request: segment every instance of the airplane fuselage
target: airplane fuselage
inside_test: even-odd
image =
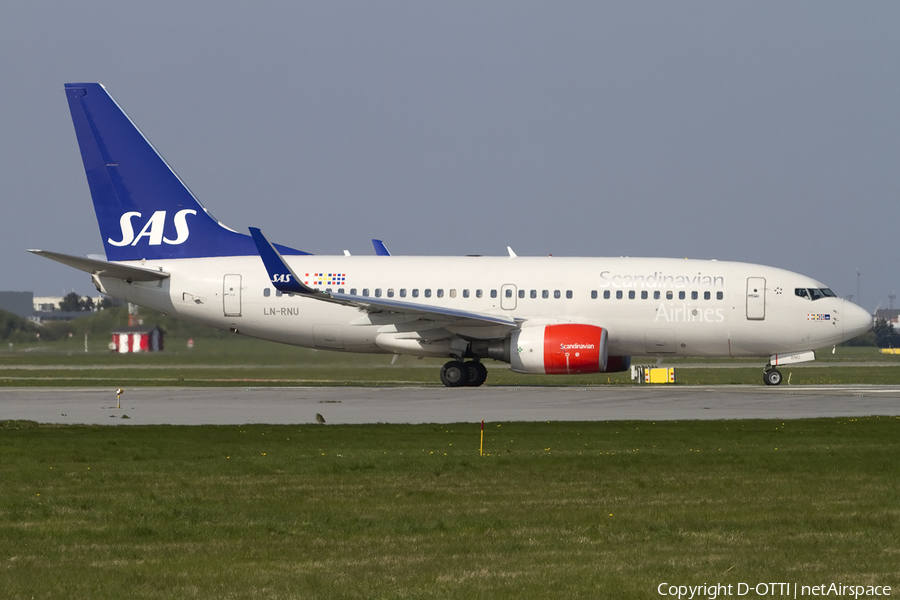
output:
[[[313,288],[364,297],[391,299],[513,317],[524,327],[556,323],[593,324],[607,329],[610,356],[756,356],[803,352],[839,343],[871,320],[860,308],[830,294],[813,300],[805,290],[827,290],[823,284],[808,277],[782,269],[738,262],[652,258],[294,256],[285,258],[299,278]],[[136,264],[169,272],[172,277],[158,282],[134,283],[98,276],[104,293],[186,319],[254,337],[305,347],[371,353],[395,351],[377,343],[380,334],[393,333],[411,321],[418,330],[444,328],[467,339],[495,339],[504,335],[501,327],[455,327],[432,317],[428,323],[400,315],[374,318],[354,307],[331,304],[275,290],[258,256],[147,261]]]

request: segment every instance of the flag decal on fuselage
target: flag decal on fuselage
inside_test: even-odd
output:
[[[303,282],[305,285],[316,286],[343,286],[346,281],[346,273],[305,273],[305,278]]]

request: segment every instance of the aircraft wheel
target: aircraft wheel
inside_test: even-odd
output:
[[[471,361],[464,364],[466,365],[468,372],[468,380],[466,384],[468,386],[474,387],[481,386],[486,380],[488,372],[485,366],[481,362]]]
[[[469,371],[465,364],[459,361],[451,361],[442,366],[440,377],[443,384],[448,387],[457,387],[466,385],[469,379]]]
[[[774,368],[764,372],[763,380],[766,385],[770,385],[775,386],[779,385],[782,381],[782,376],[781,372]]]

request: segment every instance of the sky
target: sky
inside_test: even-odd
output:
[[[394,255],[505,255],[507,244],[519,255],[689,257],[761,263],[804,273],[871,309],[890,306],[888,295],[900,288],[897,236],[900,194],[900,2],[511,2],[264,1],[254,2],[85,0],[79,3],[8,0],[0,5],[0,69],[5,81],[0,99],[0,290],[95,294],[88,275],[24,252],[28,247],[85,256],[104,252],[63,90],[64,82],[101,81],[213,216],[236,230],[260,226],[269,239],[316,254],[374,254],[370,238],[382,238]]]

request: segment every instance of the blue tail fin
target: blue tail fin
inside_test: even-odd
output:
[[[111,261],[253,255],[258,252],[251,237],[227,228],[209,214],[100,83],[66,83],[66,93],[107,257]],[[306,254],[294,249],[278,246],[281,254]]]

